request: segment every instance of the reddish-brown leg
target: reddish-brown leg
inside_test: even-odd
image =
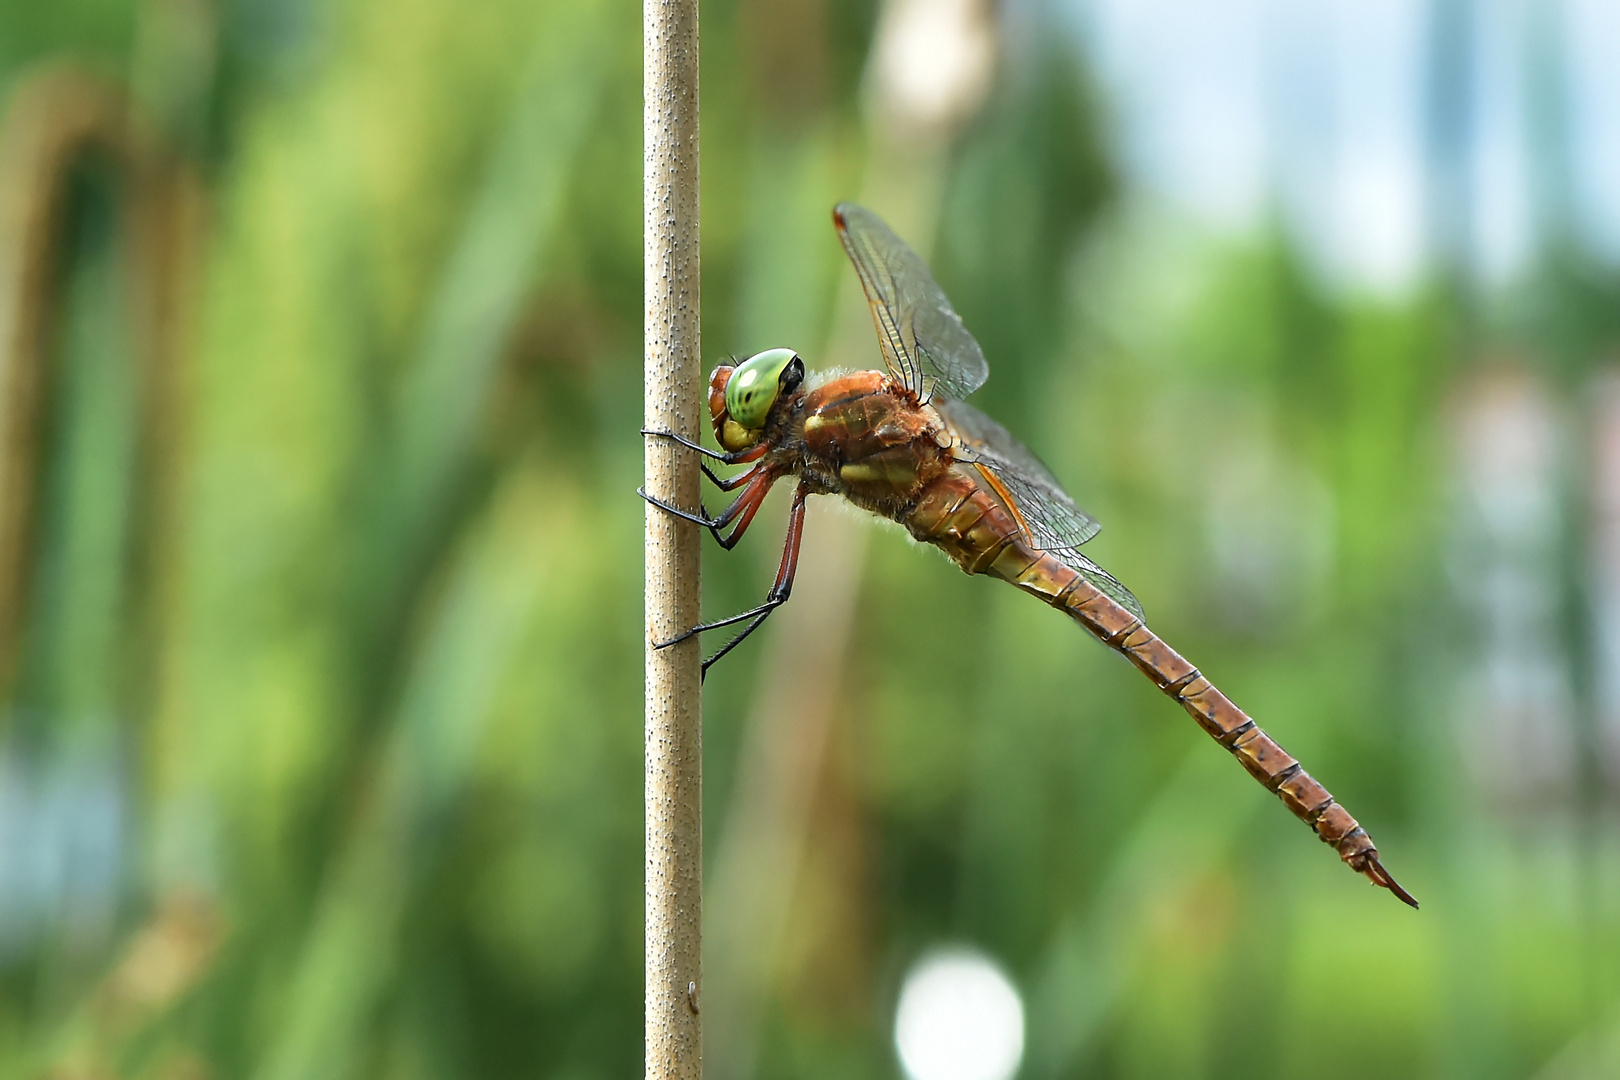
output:
[[[698,443],[676,433],[643,428],[640,433],[646,436],[655,436],[669,439],[710,459],[727,464],[741,464],[753,462],[764,456],[770,448],[770,442],[761,442],[741,451],[722,453],[710,450]]]
[[[658,648],[667,647],[706,631],[746,621],[748,625],[716,653],[704,661],[702,669],[705,676],[711,666],[737,646],[763,623],[773,610],[785,603],[790,596],[801,545],[806,502],[808,491],[802,482],[795,488],[779,571],[765,602],[754,608],[729,618],[697,626],[670,641],[657,644]],[[739,532],[751,520],[756,504],[738,525]]]
[[[704,513],[693,514],[646,493],[643,488],[638,488],[637,493],[648,502],[676,516],[708,528],[719,544],[727,550],[731,550],[747,529],[762,502],[778,475],[772,470],[760,467],[743,474],[739,481],[745,484],[744,491],[717,517],[711,519]],[[734,520],[739,522],[729,535],[723,534],[722,530]]]

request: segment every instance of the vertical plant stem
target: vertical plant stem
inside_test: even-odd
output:
[[[646,1077],[695,1079],[702,1075],[700,997],[702,823],[701,819],[701,644],[696,638],[662,651],[653,647],[698,623],[700,535],[697,526],[649,506],[645,518],[646,691],[645,716],[645,851]],[[697,437],[701,415],[698,156],[698,16],[696,0],[644,0],[644,421],[647,428]],[[697,456],[666,439],[646,438],[645,477],[647,492],[682,507],[697,508],[700,494]]]

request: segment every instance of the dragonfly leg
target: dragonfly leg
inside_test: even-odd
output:
[[[666,438],[680,445],[697,452],[707,458],[729,464],[728,455],[711,450],[694,441],[674,432],[643,428],[640,432],[643,436],[652,436]]]
[[[727,514],[736,511],[737,523],[728,536],[716,535],[717,542],[727,551],[732,550],[740,540],[749,527],[775,480],[775,475],[761,472],[750,480],[749,484],[728,509]]]
[[[699,513],[695,514],[684,510],[647,493],[644,488],[638,487],[635,491],[648,503],[684,520],[694,523],[709,529],[719,539],[721,535],[719,531],[727,523],[718,518],[711,519],[707,516],[707,512],[702,503],[699,504]]]
[[[710,450],[693,441],[675,433],[641,428],[641,435],[667,438],[684,447],[697,451],[705,457],[727,464],[741,464],[757,460],[769,447],[763,443],[743,451],[732,453],[718,453]],[[700,468],[705,476],[722,491],[732,491],[753,479],[757,470],[747,470],[733,477],[721,477],[709,468],[706,462],[700,462]]]
[[[686,437],[673,432],[644,428],[640,430],[641,435],[667,438],[682,446],[695,451],[707,458],[726,464],[744,464],[757,460],[769,450],[769,442],[762,442],[742,451],[724,453],[713,451]]]
[[[743,472],[731,477],[720,477],[708,468],[707,464],[700,462],[700,468],[704,474],[718,489],[729,492],[747,483],[753,478],[758,467]]]
[[[697,626],[669,641],[660,643],[655,647],[662,648],[676,644],[705,631],[746,622],[746,627],[703,663],[703,673],[755,631],[775,609],[785,603],[790,596],[801,546],[807,491],[802,482],[795,490],[785,539],[783,557],[774,583],[763,604],[732,617]],[[752,516],[752,511],[739,526],[739,532]]]
[[[731,550],[741,538],[776,478],[776,474],[772,471],[756,468],[744,474],[747,478],[745,490],[717,517],[710,518],[700,501],[700,514],[693,514],[649,494],[641,487],[636,492],[648,502],[676,516],[707,528],[724,549]],[[722,533],[723,529],[734,521],[739,522],[729,535]]]

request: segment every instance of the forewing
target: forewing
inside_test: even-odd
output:
[[[1076,550],[1100,531],[1100,524],[1079,508],[1042,462],[996,421],[961,401],[936,399],[933,403],[955,435],[957,458],[977,464],[988,470],[1009,495],[1032,546],[1048,551],[1086,578],[1092,584],[1140,618],[1145,618],[1140,604],[1123,584]]]
[[[1042,462],[996,421],[968,404],[953,400],[935,400],[933,404],[957,436],[959,457],[989,467],[1017,501],[1017,509],[1036,547],[1046,550],[1078,547],[1099,533],[1101,525],[1078,507]]]
[[[885,361],[892,375],[913,389],[925,402],[935,395],[957,399],[965,398],[985,382],[989,369],[981,349],[931,275],[924,261],[874,214],[852,203],[840,203],[834,210],[834,221],[841,241],[854,266],[871,307]]]

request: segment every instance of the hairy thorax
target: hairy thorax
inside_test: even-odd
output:
[[[877,371],[864,371],[837,378],[795,399],[780,450],[795,457],[791,467],[818,493],[841,494],[856,505],[894,520],[903,520],[926,486],[951,466],[950,439],[936,411],[919,403],[914,393]]]

